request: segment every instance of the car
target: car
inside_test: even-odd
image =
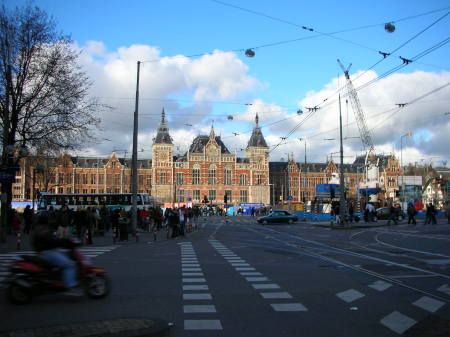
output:
[[[389,220],[390,216],[390,207],[382,207],[377,209],[376,210],[376,216],[377,220]],[[405,217],[402,211],[400,210],[399,209],[398,220],[401,220]]]
[[[298,217],[295,215],[290,213],[290,212],[283,210],[273,210],[269,215],[260,217],[257,220],[257,222],[262,224],[275,223],[292,223],[297,221]]]

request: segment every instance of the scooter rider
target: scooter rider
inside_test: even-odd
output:
[[[68,239],[60,239],[55,236],[54,233],[49,226],[47,217],[44,216],[39,217],[37,225],[33,233],[32,242],[33,249],[39,254],[39,256],[48,262],[62,269],[62,279],[64,286],[67,290],[66,294],[71,295],[81,295],[81,292],[77,291],[79,289],[74,289],[78,284],[77,277],[77,267],[75,262],[68,255],[67,249],[73,248],[75,243]]]

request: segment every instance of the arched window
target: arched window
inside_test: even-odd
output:
[[[200,166],[196,164],[193,168],[192,171],[192,184],[196,185],[200,184]]]
[[[224,184],[227,185],[231,185],[232,183],[232,170],[229,168],[225,168],[224,173]]]
[[[212,164],[209,168],[208,173],[208,184],[211,185],[215,185],[216,183],[216,167],[213,165]]]

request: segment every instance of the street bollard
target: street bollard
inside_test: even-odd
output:
[[[19,231],[17,234],[17,250],[20,250],[21,248],[21,234]]]

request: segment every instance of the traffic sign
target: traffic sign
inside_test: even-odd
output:
[[[293,199],[293,197],[292,196],[288,196],[287,200],[290,201],[294,200]]]

